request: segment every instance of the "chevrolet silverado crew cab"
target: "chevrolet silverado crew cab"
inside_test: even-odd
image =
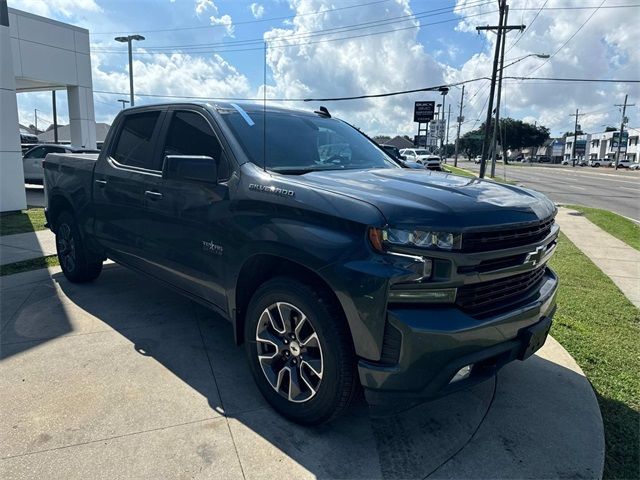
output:
[[[555,308],[557,277],[546,265],[555,248],[558,234],[555,205],[541,194],[522,188],[432,171],[402,168],[362,133],[324,110],[308,112],[229,103],[140,106],[122,111],[115,120],[99,155],[49,154],[44,163],[48,224],[56,236],[57,252],[64,275],[73,283],[96,280],[107,258],[156,279],[222,315],[232,323],[236,342],[244,345],[249,367],[262,394],[277,411],[296,422],[311,424],[325,422],[344,412],[361,385],[370,406],[382,411],[440,396],[488,378],[509,361],[525,359],[544,344]]]

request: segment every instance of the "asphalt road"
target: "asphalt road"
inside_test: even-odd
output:
[[[640,222],[640,171],[616,170],[609,168],[575,167],[556,165],[518,165],[514,166],[508,165],[506,169],[506,179],[516,182],[524,186],[541,192],[547,195],[555,202],[565,204],[576,204],[613,211]],[[475,172],[479,172],[479,165],[464,160],[457,162],[459,166]],[[500,162],[496,167],[496,175],[504,175],[504,165]],[[447,163],[452,166],[452,159]]]

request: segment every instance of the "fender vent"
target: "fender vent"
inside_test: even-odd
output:
[[[394,365],[398,363],[400,356],[402,340],[402,333],[388,322],[387,321],[385,329],[382,348],[382,353],[380,361],[381,363],[389,365]]]

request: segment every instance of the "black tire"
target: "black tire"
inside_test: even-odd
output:
[[[311,425],[325,423],[337,417],[346,411],[353,399],[358,387],[355,356],[350,334],[342,310],[326,292],[287,277],[279,277],[266,282],[256,291],[249,304],[245,321],[245,348],[251,371],[262,394],[273,408],[288,419],[301,424]],[[271,335],[274,331],[271,327],[275,321],[268,323],[265,311],[270,309],[281,321],[284,316],[280,307],[292,314],[289,326],[301,326],[299,335],[298,328],[291,328],[295,333],[287,346],[286,340],[290,338],[287,333]],[[274,377],[279,365],[285,365],[280,370],[289,371],[282,374],[279,392],[267,377],[267,371]],[[292,400],[291,384],[293,374],[304,388],[296,390],[298,401]],[[320,359],[320,380],[304,359],[317,365],[318,355]],[[279,336],[279,347],[274,343],[258,341],[258,333],[262,338]],[[310,331],[316,333],[320,352],[307,340],[313,336]],[[274,352],[264,369],[259,357],[259,348],[263,358]],[[299,353],[294,357],[293,343],[299,343]],[[295,320],[298,312],[306,317],[306,321]],[[286,331],[286,325],[283,320],[279,324]],[[273,350],[265,355],[267,347]]]
[[[56,249],[58,257],[63,273],[68,280],[73,283],[83,283],[93,281],[100,275],[103,265],[103,261],[92,256],[87,250],[82,239],[75,217],[69,211],[64,211],[56,218]]]

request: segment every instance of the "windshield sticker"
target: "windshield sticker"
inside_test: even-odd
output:
[[[250,127],[254,125],[255,123],[244,109],[238,105],[233,103],[229,104],[239,113]]]

